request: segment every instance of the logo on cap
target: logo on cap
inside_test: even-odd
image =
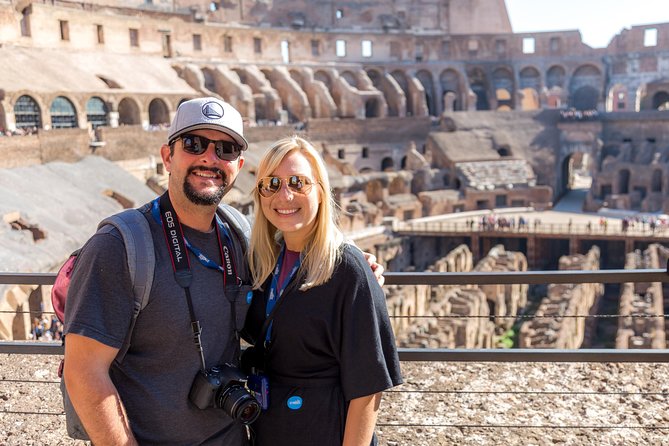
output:
[[[224,114],[224,110],[222,106],[218,103],[213,101],[205,103],[202,107],[202,111],[203,115],[209,119],[213,120],[222,118]]]

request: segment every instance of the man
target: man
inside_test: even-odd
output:
[[[238,364],[239,342],[235,332],[242,327],[248,304],[246,295],[229,293],[227,271],[236,269],[224,250],[231,242],[229,226],[215,217],[218,204],[233,184],[244,163],[243,152],[247,147],[240,114],[228,104],[215,98],[200,98],[181,103],[169,130],[168,143],[161,147],[161,157],[169,174],[168,193],[155,202],[142,208],[152,231],[156,261],[155,273],[148,305],[141,312],[132,331],[131,346],[120,365],[115,359],[130,328],[134,300],[123,241],[117,231],[94,235],[80,255],[73,273],[66,307],[64,379],[70,398],[92,442],[96,445],[242,445],[246,443],[245,428],[219,408],[200,409],[189,401],[189,391],[200,370],[225,363]],[[165,226],[183,227],[183,237],[193,247],[185,252],[192,276],[188,289],[177,283],[173,258],[180,255],[169,243]],[[194,344],[193,318],[201,324],[201,352]],[[382,267],[374,272],[380,277]],[[171,226],[170,217],[178,222]]]

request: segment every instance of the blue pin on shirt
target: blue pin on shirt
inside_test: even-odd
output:
[[[297,410],[301,408],[303,403],[303,401],[301,397],[297,396],[291,396],[287,401],[287,407],[292,410]]]
[[[251,304],[253,295],[253,291],[249,291],[246,296],[246,300],[247,304]]]

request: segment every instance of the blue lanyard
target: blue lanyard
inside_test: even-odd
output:
[[[231,250],[227,247],[232,246],[232,240],[230,234],[216,213],[216,222],[217,234],[219,241],[219,247],[221,251],[221,256],[227,266],[225,268],[210,259],[196,247],[194,246],[184,237],[184,242],[186,246],[195,256],[202,265],[208,268],[217,270],[224,274],[224,283],[229,276],[235,279],[237,284],[242,282],[236,274],[236,269],[233,263],[231,255]],[[151,213],[154,219],[158,224],[162,226],[162,221],[160,213],[159,197],[152,201]],[[223,246],[220,239],[221,231],[226,239],[226,245]]]
[[[278,282],[286,248],[284,243],[281,249],[273,275],[269,291],[269,297],[266,306],[266,317],[269,317],[274,307],[284,291],[298,270],[301,264],[301,258],[298,258],[286,278],[280,289]],[[268,343],[270,339],[273,320],[271,321],[267,331],[265,339],[265,343]]]

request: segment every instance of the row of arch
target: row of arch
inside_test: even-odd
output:
[[[86,114],[84,121],[73,99],[63,96],[58,96],[53,99],[48,106],[48,116],[42,109],[38,100],[27,93],[18,97],[13,107],[15,128],[29,130],[47,128],[76,128],[83,127],[82,122],[94,129],[98,127],[114,124],[119,125],[143,125],[140,104],[135,99],[128,97],[121,99],[115,107],[98,96],[93,96],[87,99],[82,112]],[[171,108],[166,101],[160,98],[153,98],[148,105],[148,124],[157,126],[169,125]],[[5,118],[1,114],[0,127],[7,129],[7,122],[2,122]],[[113,117],[115,122],[111,123]]]

